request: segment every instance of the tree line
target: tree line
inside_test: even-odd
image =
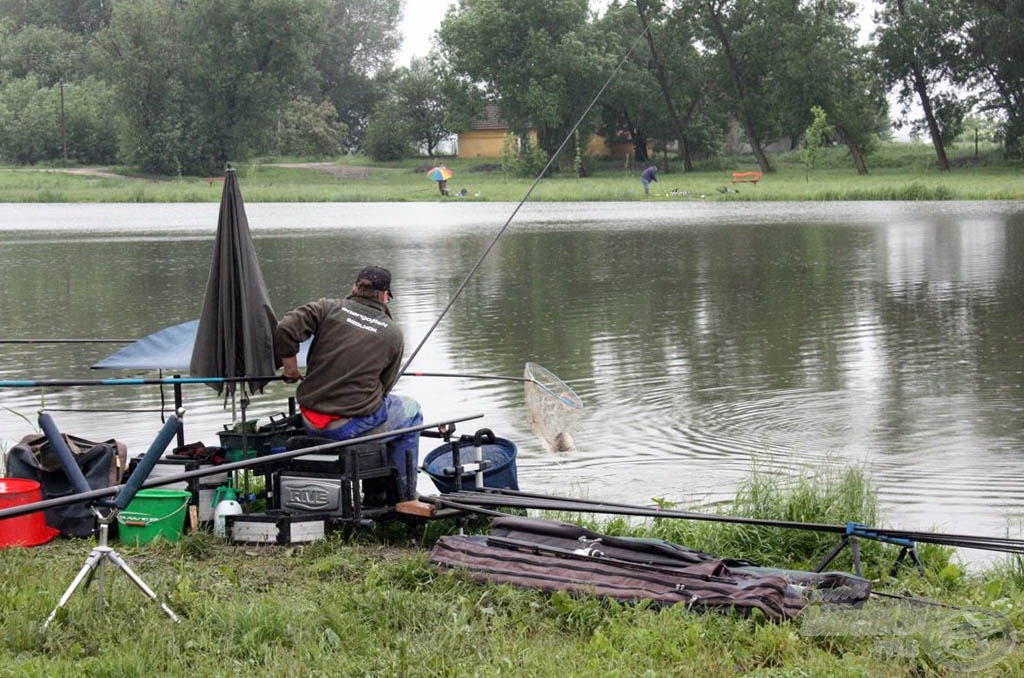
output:
[[[437,151],[439,142],[495,104],[518,138],[517,153],[545,160],[559,147],[597,92],[601,92],[563,162],[585,173],[579,151],[591,133],[632,142],[634,161],[647,162],[648,149],[676,153],[683,168],[722,155],[728,145],[744,144],[765,173],[773,171],[768,145],[781,142],[797,148],[813,125],[827,143],[845,146],[857,172],[867,173],[871,153],[893,125],[906,124],[932,142],[940,170],[950,169],[946,149],[971,117],[985,120],[1008,157],[1021,157],[1024,128],[1024,6],[1004,0],[875,0],[875,28],[866,44],[858,40],[857,7],[850,0],[614,0],[600,16],[590,12],[587,0],[460,0],[443,19],[430,56],[397,68],[392,62],[400,42],[401,0],[10,0],[0,4],[0,162],[26,164],[45,162],[120,163],[151,173],[208,175],[227,163],[267,155],[331,156],[359,151],[381,160]],[[899,110],[890,112],[888,93],[894,92]]]

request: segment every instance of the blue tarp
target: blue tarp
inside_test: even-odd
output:
[[[188,372],[199,321],[193,320],[159,330],[128,345],[92,366],[93,369],[137,369]],[[311,339],[300,346],[298,358],[299,366],[304,367],[306,363],[306,356]]]

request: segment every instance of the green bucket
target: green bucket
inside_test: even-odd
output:
[[[120,541],[140,545],[145,544],[159,537],[169,541],[177,541],[183,533],[185,510],[192,496],[190,492],[183,490],[155,489],[144,489],[138,491],[127,507],[118,514],[119,533]]]

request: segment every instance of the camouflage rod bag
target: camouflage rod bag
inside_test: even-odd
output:
[[[772,619],[792,619],[815,599],[826,598],[834,602],[858,605],[870,595],[871,581],[840,573],[818,573],[757,567],[746,561],[725,559],[664,541],[603,535],[572,524],[533,518],[506,516],[492,520],[490,535],[440,537],[430,555],[430,562],[445,569],[466,570],[473,579],[550,591],[565,591],[615,599],[624,602],[650,601],[661,606],[682,603],[694,610],[729,609],[744,613],[757,609]]]

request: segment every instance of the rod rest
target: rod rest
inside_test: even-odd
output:
[[[48,441],[56,453],[65,475],[77,494],[89,492],[93,489],[89,484],[81,470],[75,458],[51,416],[44,411],[39,411],[38,422]]]
[[[118,509],[126,508],[142,485],[147,479],[158,460],[181,428],[181,419],[176,415],[171,415],[161,429],[147,451],[133,471],[131,475],[111,502]]]

